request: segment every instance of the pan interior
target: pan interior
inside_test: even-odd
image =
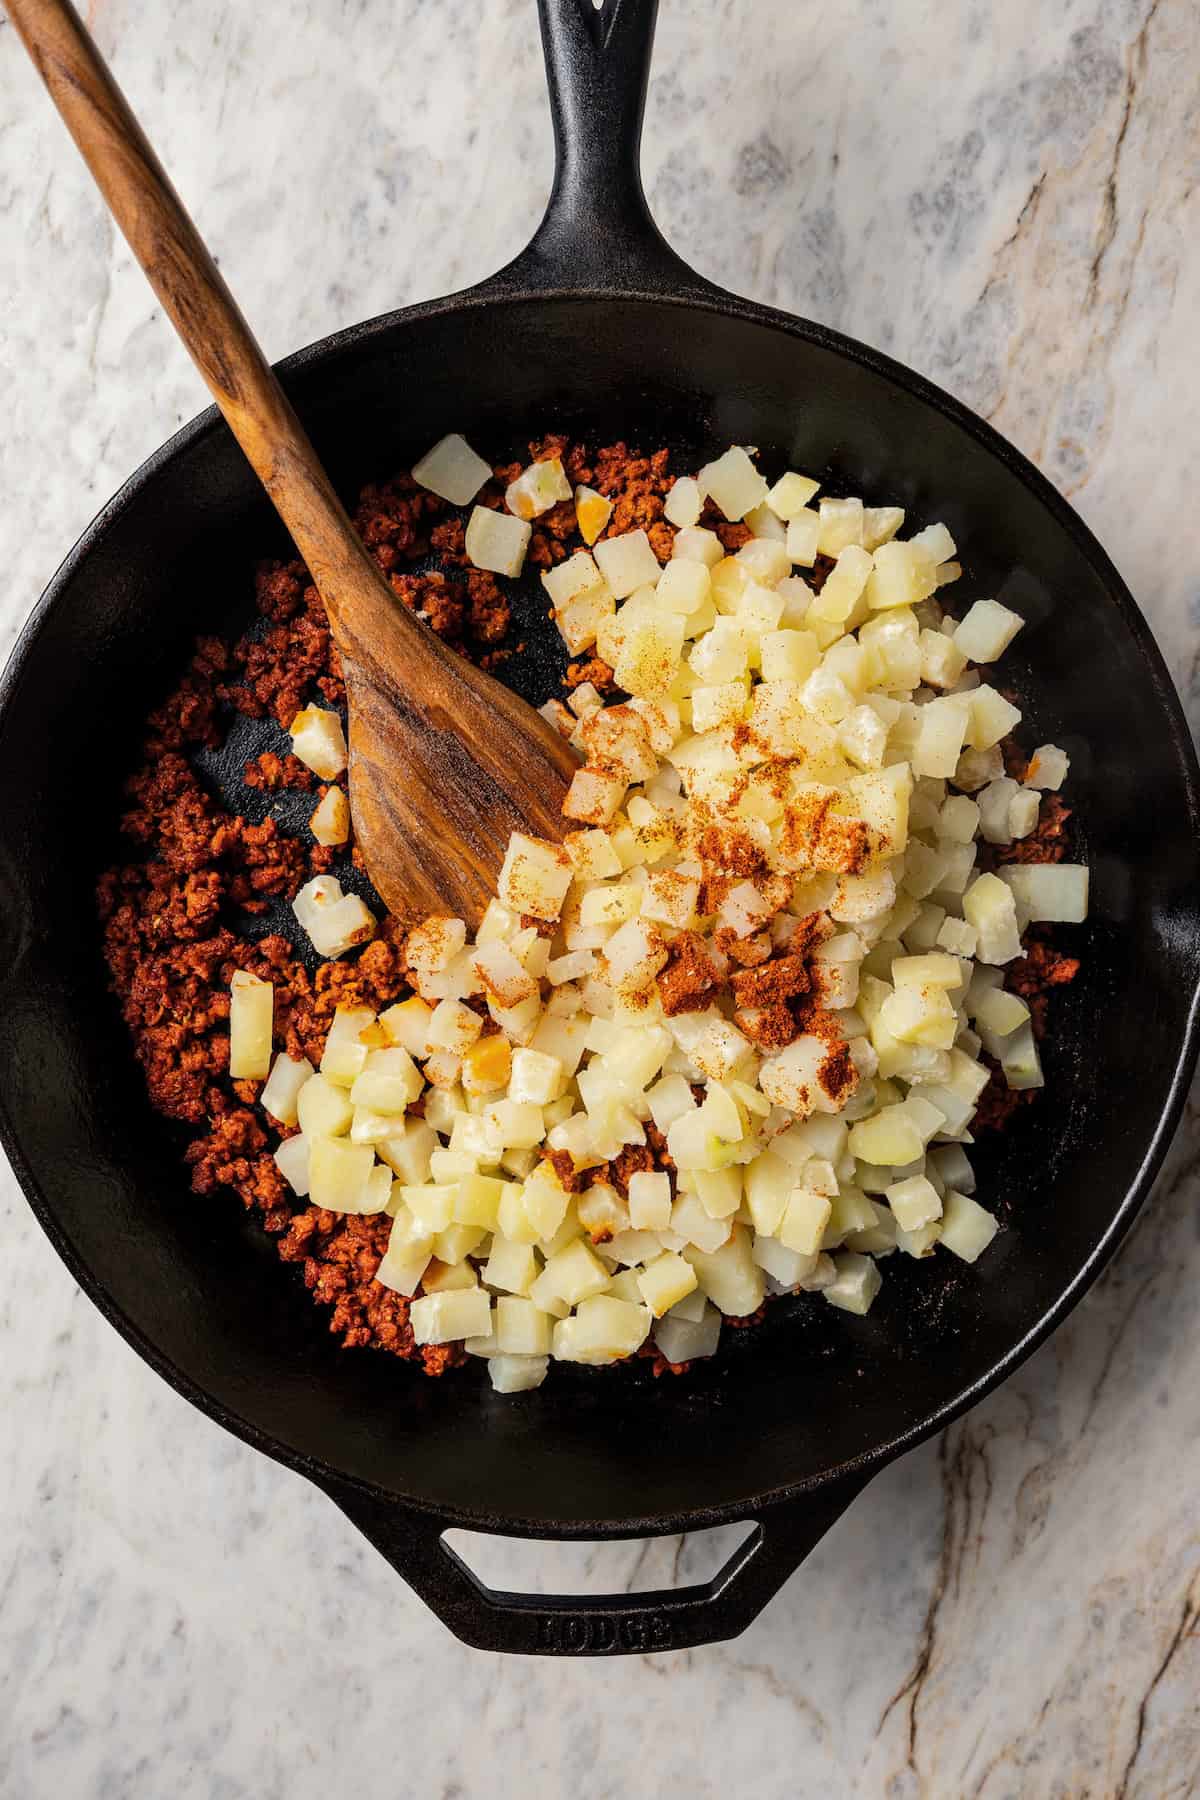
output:
[[[117,857],[115,822],[141,719],[179,674],[192,635],[246,621],[253,561],[284,550],[279,528],[223,426],[187,431],[119,496],[62,571],[13,675],[0,729],[6,780],[0,814],[5,1005],[0,1010],[0,1064],[9,1142],[60,1249],[118,1321],[204,1404],[265,1447],[475,1522],[576,1529],[747,1508],[756,1495],[815,1479],[919,1432],[990,1373],[1048,1314],[1105,1243],[1153,1143],[1175,1085],[1196,984],[1196,855],[1188,756],[1168,682],[1141,623],[1071,517],[940,406],[821,339],[750,317],[645,300],[518,299],[380,322],[292,360],[289,388],[343,492],[405,466],[445,430],[461,430],[487,455],[554,428],[643,446],[757,444],[767,466],[808,469],[875,502],[903,503],[914,525],[944,518],[961,548],[964,598],[994,593],[1030,621],[1003,668],[1027,715],[1030,744],[1051,740],[1069,749],[1082,852],[1093,867],[1092,922],[1078,933],[1084,973],[1058,1006],[1045,1055],[1049,1093],[976,1157],[982,1198],[998,1205],[1008,1225],[979,1266],[889,1258],[882,1294],[864,1321],[833,1312],[817,1297],[778,1304],[758,1331],[727,1331],[722,1356],[684,1380],[556,1367],[543,1390],[514,1400],[493,1397],[478,1372],[434,1383],[381,1355],[341,1352],[290,1270],[232,1196],[192,1197],[173,1134],[150,1110],[100,966],[91,895],[97,871]],[[543,637],[515,678],[535,699],[544,697],[558,654]]]

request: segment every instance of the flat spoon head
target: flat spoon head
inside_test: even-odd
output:
[[[562,802],[578,760],[564,739],[535,710],[457,654],[405,613],[380,579],[381,610],[366,633],[350,628],[360,611],[337,608],[335,631],[342,658],[349,707],[350,797],[356,841],[374,885],[391,912],[402,919],[437,912],[463,917],[474,928],[496,891],[497,876],[513,830],[558,842],[563,834]]]

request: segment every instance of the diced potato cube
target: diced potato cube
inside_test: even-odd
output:
[[[501,901],[515,912],[546,920],[553,920],[559,916],[573,873],[570,859],[563,847],[520,833],[512,833],[500,873],[498,886]]]
[[[432,1235],[445,1231],[452,1224],[454,1203],[459,1183],[438,1183],[404,1184],[400,1185],[399,1196],[418,1227]]]
[[[829,573],[810,610],[810,618],[842,623],[849,620],[864,592],[873,567],[872,557],[861,545],[853,542],[838,552],[834,567]]]
[[[791,563],[783,542],[773,537],[756,537],[749,540],[736,551],[735,556],[737,562],[749,570],[753,581],[769,588],[791,574]]]
[[[863,544],[867,550],[872,551],[893,538],[904,523],[905,515],[904,509],[892,505],[878,508],[864,508]]]
[[[977,956],[981,962],[998,965],[1012,961],[1022,953],[1013,891],[1004,881],[988,872],[979,876],[963,895],[963,911],[967,922],[975,926],[978,935]]]
[[[678,670],[684,644],[684,620],[676,614],[665,613],[656,617],[640,620],[626,630],[613,665],[614,680],[631,694],[643,699],[652,700],[667,695]]]
[[[924,1175],[916,1175],[889,1185],[884,1193],[897,1223],[905,1230],[911,1232],[941,1217],[942,1203],[936,1188]]]
[[[939,924],[936,940],[937,944],[958,957],[971,958],[975,956],[978,942],[978,934],[974,926],[958,918],[948,916]]]
[[[982,1029],[1003,1037],[1017,1030],[1030,1016],[1028,1007],[1018,996],[1000,988],[993,988],[982,993],[974,1009],[975,1020]]]
[[[229,1075],[236,1080],[265,1080],[270,1072],[273,1023],[274,988],[272,984],[240,969],[233,974],[230,990]]]
[[[851,1126],[849,1134],[849,1147],[852,1154],[862,1162],[901,1168],[923,1155],[924,1144],[920,1132],[906,1106],[890,1104],[874,1115]]]
[[[391,1042],[402,1047],[413,1057],[422,1058],[428,1053],[428,1024],[433,1012],[430,1006],[416,994],[392,1006],[379,1015],[379,1022]]]
[[[863,704],[851,709],[839,723],[837,740],[848,758],[864,770],[873,770],[881,767],[886,748],[888,731],[878,714],[870,705]]]
[[[656,603],[671,612],[686,616],[696,613],[710,596],[711,579],[708,566],[702,562],[673,557],[663,569],[655,591]]]
[[[912,607],[930,596],[936,588],[935,565],[919,545],[892,540],[882,544],[873,552],[873,570],[867,585],[866,596],[868,607],[873,611]],[[914,645],[917,660],[919,668],[919,645]]]
[[[348,840],[350,833],[350,811],[347,796],[339,786],[331,785],[310,816],[309,827],[317,843],[326,847],[340,846]]]
[[[532,530],[531,524],[512,515],[475,505],[465,532],[465,553],[474,567],[515,578],[521,573]]]
[[[754,1244],[753,1256],[756,1263],[784,1289],[793,1289],[816,1270],[818,1255],[807,1255],[785,1247],[779,1240],[768,1237],[757,1237]]]
[[[584,767],[575,771],[562,807],[564,817],[595,826],[607,825],[613,820],[625,795],[627,784],[623,779],[598,769]]]
[[[811,568],[816,560],[820,541],[822,522],[817,512],[807,509],[800,509],[788,522],[785,545],[790,561],[800,567]]]
[[[790,1196],[777,1234],[781,1242],[788,1250],[807,1256],[816,1254],[821,1248],[823,1237],[830,1220],[833,1208],[831,1198],[807,1186],[796,1186]]]
[[[351,1103],[356,1107],[364,1107],[383,1115],[402,1115],[418,1097],[424,1085],[421,1073],[405,1049],[398,1047],[369,1051],[364,1070],[355,1079],[350,1091]]]
[[[474,1289],[479,1285],[473,1268],[469,1262],[443,1263],[435,1257],[428,1265],[422,1280],[422,1287],[426,1294]]]
[[[383,1209],[369,1206],[368,1184],[375,1162],[374,1149],[369,1145],[353,1145],[343,1138],[315,1137],[310,1140],[309,1182],[311,1203],[326,1210],[341,1213],[358,1213]]]
[[[636,1279],[643,1300],[655,1318],[660,1318],[675,1304],[698,1287],[696,1271],[686,1259],[677,1253],[665,1252],[645,1266]]]
[[[699,1320],[690,1320],[673,1311],[657,1322],[654,1331],[655,1343],[667,1362],[677,1365],[709,1357],[717,1351],[721,1328],[721,1315],[713,1306],[707,1305]]]
[[[415,1293],[433,1257],[433,1237],[418,1230],[409,1216],[398,1215],[393,1224],[385,1254],[376,1271],[376,1279],[390,1290],[409,1296]]]
[[[331,875],[320,875],[302,887],[292,903],[295,916],[320,955],[332,959],[374,936],[375,919],[359,896],[343,893],[340,882]]]
[[[703,467],[697,479],[701,493],[710,497],[729,521],[739,520],[767,498],[768,487],[764,478],[758,471],[744,448],[736,445],[729,448],[721,457]]]
[[[1088,916],[1089,870],[1085,864],[1041,864],[1009,865],[1002,869],[1001,878],[1010,890],[1022,912],[1033,922],[1083,923]]]
[[[926,629],[921,631],[919,640],[921,660],[920,665],[921,680],[930,687],[945,689],[955,686],[963,674],[967,658],[952,638],[942,631]]]
[[[1006,1038],[1000,1041],[1000,1062],[1008,1087],[1015,1090],[1035,1089],[1044,1086],[1040,1057],[1030,1022],[1026,1022]]]
[[[406,941],[405,952],[410,969],[420,977],[444,974],[462,953],[465,944],[466,932],[464,921],[444,915],[430,915],[409,933]],[[438,993],[435,998],[445,997],[443,993]]]
[[[554,607],[559,608],[592,590],[604,590],[606,583],[593,557],[585,552],[576,552],[563,562],[542,573],[541,581]]]
[[[669,522],[678,527],[691,527],[696,525],[702,509],[702,498],[698,482],[689,476],[676,479],[668,493],[664,505],[664,515]]]
[[[599,1366],[611,1363],[635,1353],[650,1332],[651,1316],[647,1309],[608,1295],[599,1295],[583,1300],[571,1316],[558,1322],[553,1329],[553,1354],[556,1359]]]
[[[491,1327],[491,1299],[484,1289],[476,1287],[436,1293],[413,1300],[409,1310],[409,1318],[415,1342],[420,1345],[443,1344],[488,1334]]]
[[[309,1141],[304,1135],[296,1135],[279,1144],[273,1154],[273,1159],[294,1193],[302,1198],[309,1193],[309,1162],[310,1158]]]
[[[483,1281],[490,1287],[523,1296],[528,1294],[539,1273],[539,1264],[532,1245],[513,1242],[498,1234],[493,1237],[489,1256],[481,1271]]]
[[[555,505],[570,498],[572,492],[559,457],[534,461],[506,489],[505,501],[508,511],[520,520],[529,520],[538,517]]]
[[[856,498],[838,499],[823,498],[819,504],[820,528],[818,550],[823,555],[836,558],[847,546],[862,546],[864,510],[861,500]]]
[[[1053,744],[1041,745],[1032,753],[1024,778],[1025,786],[1040,790],[1056,790],[1060,788],[1069,770],[1070,763],[1066,752]]]
[[[412,468],[412,480],[456,506],[466,506],[492,476],[491,466],[475,453],[460,434],[449,434],[438,441]]]
[[[954,1189],[948,1189],[943,1201],[942,1230],[940,1240],[944,1247],[964,1261],[974,1263],[990,1243],[998,1230],[998,1221],[970,1197]]]
[[[739,724],[743,720],[749,695],[749,683],[744,675],[731,680],[696,687],[691,696],[693,729],[699,733]]]
[[[834,1281],[823,1289],[824,1298],[832,1305],[860,1316],[867,1313],[882,1284],[882,1279],[875,1263],[869,1256],[845,1251],[834,1258],[837,1273]]]
[[[662,571],[645,531],[641,528],[603,540],[595,546],[595,559],[615,598],[621,601],[643,586],[656,586]]]
[[[447,1051],[459,1057],[479,1038],[483,1022],[478,1013],[458,1000],[446,999],[439,1002],[432,1012],[427,1033],[427,1041],[432,1051]]]
[[[552,1316],[538,1309],[529,1298],[506,1296],[496,1300],[494,1335],[501,1354],[532,1356],[548,1355],[551,1349],[552,1327],[554,1323]]]
[[[344,1088],[334,1084],[322,1075],[316,1075],[304,1083],[296,1098],[297,1119],[301,1130],[307,1138],[339,1136],[349,1131],[353,1115],[352,1104]]]
[[[493,1391],[507,1395],[528,1391],[538,1388],[545,1380],[549,1365],[549,1358],[545,1356],[518,1356],[494,1354],[488,1358],[488,1374]]]
[[[923,776],[950,777],[954,775],[971,720],[971,711],[963,697],[947,695],[929,702],[919,709],[917,736],[911,760],[914,773]]]
[[[745,1317],[755,1312],[762,1302],[765,1291],[763,1270],[753,1261],[751,1233],[743,1226],[735,1225],[727,1240],[719,1249],[709,1252],[690,1246],[683,1253],[695,1271],[699,1285],[714,1304],[726,1316]]]
[[[986,599],[975,602],[955,629],[954,640],[966,658],[976,663],[989,663],[998,659],[1023,626],[1025,620],[995,600]]]
[[[370,1051],[367,1035],[375,1024],[375,1016],[369,1008],[355,1007],[337,1007],[327,1035],[320,1066],[322,1075],[330,1081],[348,1088],[366,1067]]]
[[[1007,823],[1011,837],[1017,840],[1027,837],[1037,827],[1040,810],[1040,794],[1032,789],[1020,787],[1010,801]]]
[[[789,681],[803,684],[819,665],[820,653],[816,638],[811,631],[791,628],[764,633],[761,642],[761,672],[764,681]]]
[[[947,796],[939,811],[936,829],[939,838],[962,844],[972,843],[979,828],[979,805],[963,793]]]
[[[766,503],[781,520],[791,521],[819,491],[820,483],[793,471],[788,471],[772,486],[766,496]]]
[[[968,745],[975,750],[984,751],[994,748],[1015,729],[1021,720],[1020,710],[1005,699],[991,686],[984,684],[964,696],[969,703]]]
[[[348,758],[346,740],[340,716],[331,710],[309,705],[296,714],[289,728],[294,754],[324,781],[332,781],[346,769]]]
[[[276,1057],[269,1076],[259,1096],[260,1102],[268,1113],[282,1124],[290,1126],[297,1123],[297,1101],[300,1090],[314,1074],[311,1063],[305,1058],[295,1061],[285,1052],[280,1052]]]
[[[677,869],[667,869],[649,874],[642,906],[642,917],[679,929],[687,928],[694,920],[701,884],[699,876],[686,875]]]
[[[569,1305],[574,1306],[591,1296],[603,1293],[609,1284],[609,1274],[591,1247],[582,1238],[578,1238],[564,1249],[547,1260],[542,1279],[548,1291],[555,1294]]]
[[[672,1203],[669,1177],[661,1171],[636,1171],[628,1181],[628,1203],[630,1222],[635,1230],[651,1232],[668,1229],[671,1221]]]
[[[724,547],[715,532],[694,525],[680,529],[676,533],[672,549],[672,559],[676,558],[703,562],[711,569],[723,560],[725,555]]]
[[[376,1153],[402,1182],[417,1185],[429,1180],[431,1155],[438,1146],[438,1140],[430,1125],[423,1119],[410,1118],[402,1121],[391,1121],[394,1128],[390,1135],[376,1142]]]
[[[607,525],[612,513],[612,502],[591,487],[581,484],[575,488],[575,503],[577,523],[584,542],[589,546],[593,545]]]

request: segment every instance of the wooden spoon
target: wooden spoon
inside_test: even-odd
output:
[[[561,802],[577,760],[559,734],[529,706],[447,647],[397,600],[353,527],[298,418],[94,43],[68,0],[6,0],[7,10],[124,235],[303,557],[324,602],[343,667],[349,703],[350,793],[356,838],[375,886],[389,909],[401,917],[441,910],[477,923],[492,893],[511,831],[556,839],[562,834]]]

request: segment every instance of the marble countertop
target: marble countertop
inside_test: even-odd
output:
[[[875,1481],[761,1618],[735,1643],[668,1658],[570,1664],[488,1658],[459,1646],[313,1488],[228,1437],[159,1382],[76,1291],[4,1170],[1,1328],[6,1380],[0,1447],[0,1794],[267,1800],[334,1794],[718,1796],[1184,1796],[1200,1790],[1200,1458],[1196,1108],[1192,1107],[1152,1203],[1111,1271],[1051,1342],[985,1405]],[[1200,356],[1200,134],[1191,0],[964,0],[955,7],[859,0],[824,9],[787,0],[664,0],[645,144],[648,188],[660,223],[684,255],[729,287],[832,324],[917,366],[987,416],[1045,469],[1094,526],[1147,612],[1194,718],[1200,717]],[[362,317],[466,284],[513,255],[537,222],[552,162],[532,0],[217,0],[201,8],[89,0],[91,22],[273,356]],[[119,482],[206,397],[111,226],[5,21],[0,20],[0,639],[5,649],[64,551]],[[643,1546],[473,1546],[469,1555],[492,1580],[597,1590],[694,1578],[712,1563],[707,1541]]]

